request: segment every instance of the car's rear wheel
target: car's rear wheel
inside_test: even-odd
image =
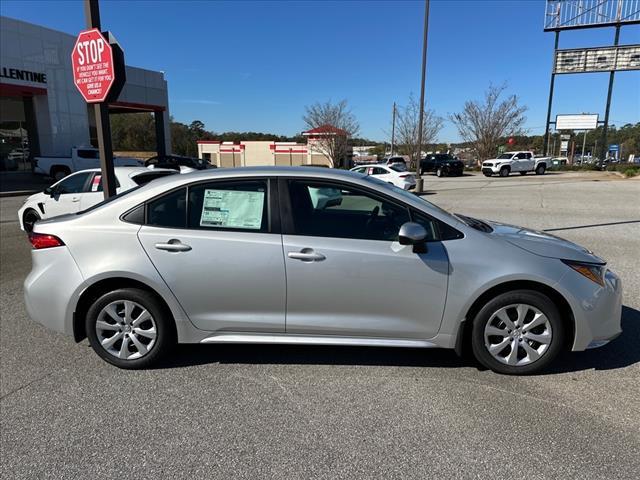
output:
[[[547,296],[533,290],[518,290],[499,295],[489,302],[481,309],[473,320],[472,339],[472,349],[475,357],[484,366],[498,373],[518,375],[536,373],[549,365],[561,350],[564,343],[565,328],[557,308]]]
[[[510,171],[511,170],[507,167],[503,167],[500,171],[500,173],[499,173],[501,177],[505,177],[509,175]]]
[[[547,168],[543,165],[539,165],[536,169],[535,171],[536,175],[542,175],[545,173],[546,169]]]
[[[90,345],[99,356],[106,361],[121,368],[130,369],[148,368],[164,356],[175,342],[175,338],[172,320],[156,297],[147,291],[131,288],[124,288],[103,294],[92,304],[87,313],[85,326]]]
[[[32,233],[35,222],[36,222],[42,218],[40,216],[35,209],[27,209],[23,215],[23,225],[25,232]]]

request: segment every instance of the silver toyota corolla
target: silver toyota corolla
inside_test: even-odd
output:
[[[81,340],[86,336],[98,356],[121,368],[144,368],[159,360],[174,343],[256,343],[454,348],[459,354],[468,349],[482,365],[500,373],[521,374],[536,372],[548,365],[562,349],[578,351],[603,345],[621,333],[621,282],[604,261],[584,248],[548,234],[448,213],[415,195],[361,174],[315,168],[247,168],[206,171],[160,179],[79,213],[37,222],[31,236],[33,269],[25,281],[25,300],[30,317],[48,327]]]

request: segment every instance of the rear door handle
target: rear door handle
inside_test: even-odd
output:
[[[189,251],[193,248],[186,244],[181,243],[180,240],[175,239],[171,239],[166,243],[156,243],[154,248],[161,250],[172,252],[184,252]]]
[[[293,251],[287,253],[288,258],[300,260],[306,262],[324,261],[326,258],[324,255],[316,252],[311,248],[304,248],[297,252]]]

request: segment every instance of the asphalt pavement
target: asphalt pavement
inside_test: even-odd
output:
[[[170,361],[151,371],[123,371],[107,364],[94,355],[86,341],[77,344],[28,320],[22,301],[22,283],[30,268],[29,246],[14,217],[22,198],[0,198],[0,470],[2,478],[93,478],[282,478],[286,479],[337,478],[560,478],[637,479],[640,467],[640,180],[625,180],[608,173],[565,173],[548,175],[486,179],[477,175],[454,178],[425,177],[428,201],[460,213],[547,230],[587,246],[601,256],[621,275],[625,287],[622,336],[604,348],[561,356],[550,373],[528,377],[500,376],[457,358],[452,351],[439,350],[236,345],[180,346]]]

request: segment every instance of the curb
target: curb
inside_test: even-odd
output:
[[[18,196],[30,195],[38,192],[40,190],[21,190],[19,191],[14,191],[0,192],[0,198],[2,198]]]

